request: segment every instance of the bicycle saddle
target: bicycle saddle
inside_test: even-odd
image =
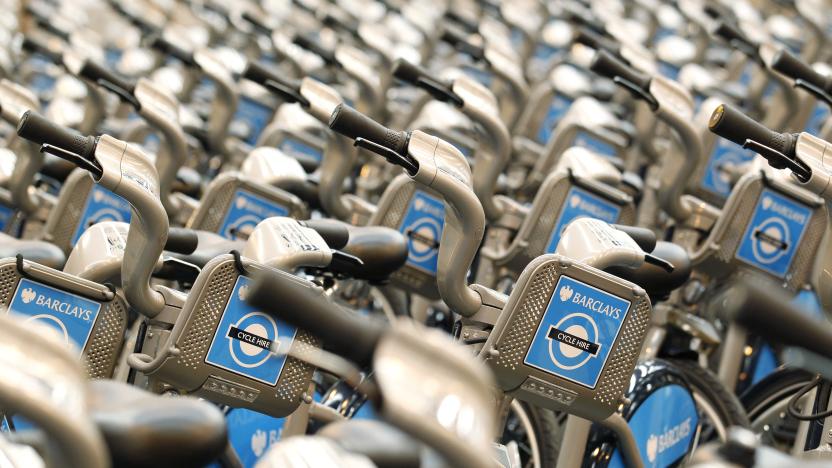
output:
[[[58,247],[48,242],[32,240],[24,240],[18,239],[0,232],[0,258],[13,257],[19,254],[26,259],[45,266],[56,269],[62,269],[66,261],[66,257],[63,251]]]
[[[231,240],[213,232],[179,228],[171,228],[165,248],[168,256],[197,266],[201,268],[217,256],[228,253],[233,250],[242,251],[246,244],[246,240]]]
[[[279,185],[280,188],[296,196],[312,208],[315,209],[320,209],[319,186],[319,178],[317,174],[309,174],[305,180],[294,180],[282,182]]]
[[[195,169],[187,167],[182,167],[177,172],[175,181],[172,187],[173,191],[180,192],[193,198],[199,198],[202,190],[202,177]]]
[[[672,272],[668,272],[662,268],[653,264],[645,263],[640,267],[635,269],[623,267],[611,267],[606,269],[607,272],[643,287],[648,293],[653,301],[664,298],[675,289],[683,285],[689,278],[692,268],[690,259],[685,249],[675,243],[659,241],[651,252],[652,256],[657,257],[670,263],[674,268]]]
[[[349,452],[359,454],[369,458],[378,468],[420,468],[421,464],[422,445],[420,443],[394,427],[379,421],[367,420],[349,420],[328,424],[319,431],[318,435],[332,439]]]
[[[90,408],[92,418],[102,434],[109,449],[113,465],[126,468],[152,466],[156,468],[177,467],[202,467],[217,459],[228,444],[225,420],[221,411],[209,403],[188,397],[162,397],[123,383],[105,380],[97,380],[90,383]]]
[[[408,257],[407,242],[405,237],[400,232],[390,228],[375,226],[354,227],[350,226],[350,238],[343,251],[361,259],[364,263],[353,276],[357,278],[373,281],[381,281],[385,279],[404,265]]]
[[[319,232],[330,247],[354,256],[362,261],[362,265],[348,264],[339,266],[339,272],[353,278],[371,281],[384,281],[394,272],[405,264],[408,254],[406,238],[398,231],[390,228],[378,226],[353,226],[339,221],[329,220],[304,221],[304,225]]]

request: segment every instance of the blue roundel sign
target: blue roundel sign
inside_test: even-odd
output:
[[[440,200],[421,191],[416,191],[404,216],[399,229],[408,239],[408,264],[431,275],[435,275],[437,270],[438,251],[444,225],[444,203]]]
[[[234,195],[225,217],[219,229],[219,234],[229,239],[247,239],[256,226],[264,219],[271,217],[285,216],[289,213],[285,207],[244,190],[237,190]]]
[[[788,270],[796,253],[800,242],[811,218],[812,210],[808,207],[770,189],[764,189],[761,194],[750,222],[744,234],[736,254],[737,258],[756,267],[782,278]]]
[[[286,360],[286,356],[276,355],[270,352],[273,344],[278,345],[281,340],[293,340],[296,329],[261,311],[257,310],[245,301],[250,281],[247,277],[240,276],[237,281],[224,311],[205,359],[207,363],[245,377],[251,378],[272,386],[276,384]]]
[[[611,349],[617,338],[630,307],[631,302],[564,275],[559,280],[525,357],[525,364],[556,376],[589,388],[594,389],[604,368]]]
[[[129,203],[121,197],[98,185],[94,185],[88,197],[77,227],[71,240],[71,246],[75,244],[86,229],[95,224],[104,221],[113,221],[129,223],[131,219],[131,209]]]

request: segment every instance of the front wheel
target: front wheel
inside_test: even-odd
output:
[[[759,434],[761,443],[788,453],[794,444],[799,423],[795,418],[789,415],[788,408],[789,403],[799,390],[809,383],[813,378],[812,374],[800,369],[780,368],[749,388],[740,398],[746,409],[750,422],[750,426],[754,433]]]
[[[726,440],[728,428],[732,426],[748,427],[749,423],[743,408],[736,396],[724,387],[713,373],[693,361],[656,359],[641,361],[635,370],[626,394],[629,403],[623,407],[621,413],[628,423],[644,463],[650,466],[675,466],[684,462],[697,447],[708,442]],[[611,432],[595,425],[587,451],[593,466],[625,467],[616,438]]]
[[[526,468],[545,468],[555,466],[560,449],[566,415],[518,401],[514,399],[510,404],[500,443],[505,444],[514,442],[518,445],[521,461],[521,467]]]

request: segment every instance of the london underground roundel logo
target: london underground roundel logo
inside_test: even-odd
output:
[[[411,261],[422,262],[430,259],[438,253],[437,249],[437,245],[440,234],[442,228],[436,220],[426,217],[418,220],[406,229],[410,241],[408,241]]]
[[[785,254],[791,241],[790,238],[789,227],[783,219],[774,216],[766,219],[754,228],[753,234],[752,251],[755,259],[764,264],[769,264],[775,262]]]
[[[229,332],[229,349],[230,355],[234,362],[244,368],[252,368],[262,365],[270,356],[271,345],[276,339],[278,335],[277,325],[271,317],[261,312],[254,311],[247,314],[231,325]]]
[[[561,369],[569,370],[581,367],[590,359],[597,354],[598,342],[598,326],[589,315],[580,312],[567,315],[549,329],[547,336],[548,340],[549,356],[554,364]]]

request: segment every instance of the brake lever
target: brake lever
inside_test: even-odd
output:
[[[295,89],[273,80],[267,79],[263,84],[266,88],[271,88],[279,94],[289,97],[291,101],[295,102],[306,108],[310,107],[310,102]]]
[[[96,179],[100,179],[103,174],[103,169],[97,161],[93,160],[89,160],[78,154],[71,152],[59,147],[48,144],[43,144],[40,148],[40,153],[47,153],[68,161],[85,170],[89,171]]]
[[[753,60],[758,65],[765,68],[766,64],[760,55],[758,49],[751,44],[741,40],[737,39],[732,39],[729,41],[729,45],[738,50]]]
[[[796,157],[793,159],[782,153],[753,140],[747,139],[742,146],[745,149],[749,149],[764,157],[768,162],[770,166],[776,169],[788,169],[802,182],[806,182],[811,178],[812,172],[811,168],[804,162]]]
[[[383,157],[390,163],[401,166],[407,171],[410,176],[414,176],[418,172],[419,166],[417,162],[408,156],[402,155],[388,148],[366,139],[360,137],[355,139],[354,146],[366,149]]]
[[[452,103],[457,107],[461,107],[465,104],[460,96],[449,89],[450,88],[432,79],[424,77],[419,77],[416,82],[416,85],[421,87],[431,95],[438,100]]]
[[[614,83],[625,88],[635,97],[644,100],[650,107],[652,111],[658,110],[659,104],[654,96],[634,83],[620,76],[617,75],[612,78]]]
[[[806,81],[801,78],[797,78],[794,83],[794,88],[801,88],[805,90],[811,94],[818,99],[824,101],[832,110],[832,95],[831,95],[819,87],[818,87],[813,84]]]
[[[654,265],[660,267],[668,273],[672,273],[675,268],[673,264],[663,259],[648,253],[646,253],[644,259],[646,263]]]
[[[141,111],[141,104],[135,96],[122,88],[107,80],[100,78],[96,80],[96,84],[118,96],[123,101],[133,106],[136,111]]]

